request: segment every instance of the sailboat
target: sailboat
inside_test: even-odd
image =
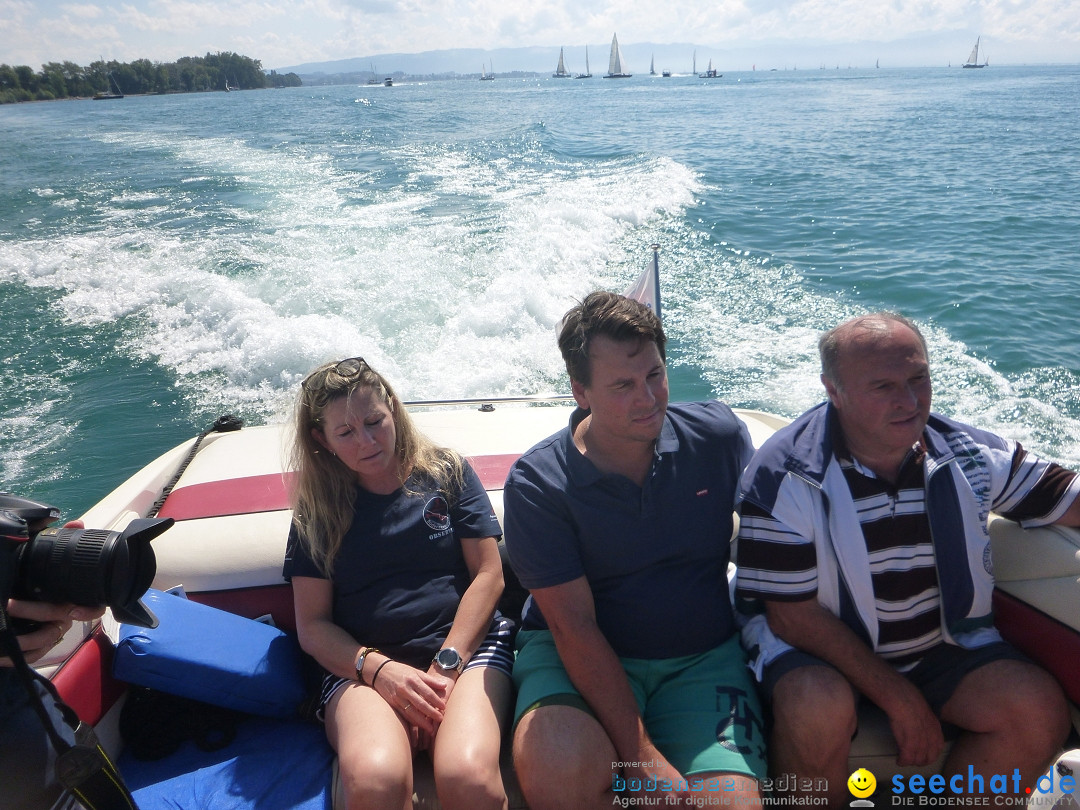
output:
[[[717,70],[712,67],[711,57],[708,64],[708,67],[704,73],[699,74],[699,78],[718,78],[722,76],[722,74],[718,74]]]
[[[493,81],[494,79],[493,68],[491,73],[486,73],[482,64],[481,74],[480,77],[480,81]]]
[[[377,73],[375,67],[373,63],[371,63],[371,70],[372,76],[367,81],[367,85],[378,85],[382,83],[380,79],[377,77]]]
[[[650,70],[649,75],[653,76],[657,75],[655,69],[655,60],[653,55],[650,62]]]
[[[632,74],[626,73],[616,35],[613,33],[609,62],[608,72],[603,78],[629,78]]]
[[[978,37],[974,46],[966,62],[961,66],[964,68],[983,68],[988,66],[988,59],[984,58],[985,60],[981,65],[978,61],[978,54],[981,37]]]
[[[93,97],[94,100],[122,99],[124,96],[110,71],[106,73],[109,81],[109,89],[103,92],[97,92]],[[115,92],[112,91],[115,87]]]
[[[571,78],[570,72],[566,69],[564,61],[564,50],[561,46],[558,64],[555,73],[552,74],[554,78]]]
[[[585,56],[586,68],[585,73],[575,75],[574,78],[577,79],[585,79],[592,78],[592,76],[589,65],[588,50],[586,44],[585,51]]]

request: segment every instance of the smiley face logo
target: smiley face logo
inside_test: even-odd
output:
[[[871,772],[864,768],[861,768],[850,775],[847,783],[849,790],[853,796],[862,799],[867,797],[874,793],[876,786],[876,778]]]

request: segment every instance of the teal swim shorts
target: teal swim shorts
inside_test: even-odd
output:
[[[737,773],[764,779],[766,775],[765,751],[766,743],[759,700],[737,635],[718,647],[698,655],[658,660],[620,658],[650,736],[667,760],[685,776],[714,772]],[[569,705],[593,714],[564,669],[549,630],[520,631],[517,638],[517,653],[513,673],[518,693],[515,711],[515,725],[526,712],[548,705]]]

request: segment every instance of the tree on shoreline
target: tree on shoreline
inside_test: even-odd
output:
[[[294,86],[301,86],[301,80],[295,73],[279,74],[275,71],[265,72],[259,60],[229,52],[220,52],[202,57],[183,57],[172,63],[155,63],[143,58],[130,63],[99,60],[84,68],[70,61],[45,63],[38,73],[28,66],[11,66],[0,63],[0,103],[85,97],[91,97],[97,93],[119,91],[124,94],[165,93]]]

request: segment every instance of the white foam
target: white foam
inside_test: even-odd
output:
[[[239,409],[256,418],[278,419],[287,411],[299,379],[325,359],[361,354],[388,375],[404,398],[566,392],[565,373],[555,345],[555,326],[569,305],[594,288],[625,289],[649,258],[648,244],[661,242],[661,277],[673,362],[698,370],[715,394],[733,403],[795,415],[823,398],[815,346],[819,332],[862,310],[855,301],[819,293],[790,266],[718,242],[687,216],[704,190],[696,174],[673,159],[637,156],[583,161],[554,157],[530,133],[497,144],[380,146],[364,169],[344,169],[335,148],[352,156],[361,146],[257,148],[236,140],[122,132],[98,137],[130,150],[160,154],[170,181],[150,188],[109,188],[90,178],[77,203],[94,207],[102,228],[34,240],[0,242],[0,267],[10,280],[55,291],[66,319],[89,327],[116,323],[121,338],[115,350],[168,368],[198,417]],[[1007,380],[943,332],[929,325],[937,407],[1072,462],[1080,461],[1080,425],[1053,405],[1052,384],[1042,379]],[[69,205],[76,195],[39,187],[36,196]]]
[[[313,366],[327,358],[363,354],[409,398],[524,393],[562,389],[562,364],[555,347],[554,326],[575,298],[637,270],[647,258],[646,242],[633,231],[670,218],[692,203],[697,181],[690,171],[668,159],[614,160],[587,168],[554,166],[535,143],[514,144],[500,157],[440,146],[401,147],[387,155],[405,178],[387,188],[334,168],[328,156],[299,150],[277,154],[232,141],[124,134],[106,136],[129,149],[168,151],[187,181],[165,190],[86,191],[108,223],[100,232],[0,244],[0,264],[26,285],[57,290],[64,317],[79,325],[120,324],[120,351],[170,368],[198,411],[213,413],[238,404],[268,419],[280,415],[292,396],[291,389]],[[190,183],[222,184],[227,191],[190,196]],[[196,227],[173,228],[176,216],[189,217]]]

